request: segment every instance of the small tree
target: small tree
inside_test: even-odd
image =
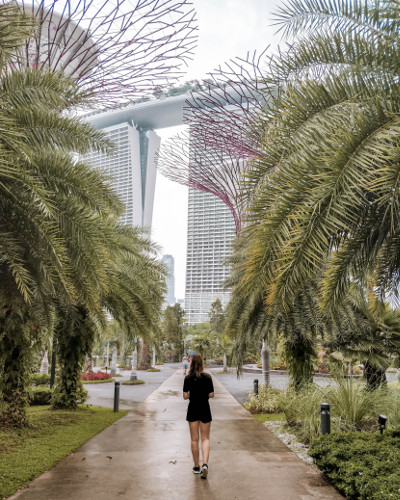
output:
[[[173,306],[168,306],[164,311],[163,319],[161,327],[163,339],[174,349],[175,353],[179,355],[183,353],[184,349],[184,336],[183,325],[185,312],[179,303],[177,303]]]

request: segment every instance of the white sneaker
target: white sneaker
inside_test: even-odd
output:
[[[203,464],[201,469],[200,476],[203,479],[207,479],[208,472],[208,468],[207,464]]]

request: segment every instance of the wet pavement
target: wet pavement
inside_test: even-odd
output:
[[[212,413],[210,471],[206,482],[193,473],[188,426],[185,420],[187,404],[182,398],[183,375],[181,371],[171,371],[171,375],[149,396],[142,402],[136,402],[131,412],[85,444],[74,453],[31,483],[30,487],[10,498],[22,500],[111,500],[126,498],[138,500],[217,500],[250,499],[285,500],[338,499],[343,498],[321,478],[319,471],[303,462],[266,428],[257,422],[235,399],[218,380],[218,375],[214,375],[215,399],[211,401]]]

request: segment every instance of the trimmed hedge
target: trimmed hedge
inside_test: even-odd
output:
[[[357,432],[341,433],[333,433],[316,439],[312,441],[309,452],[310,456],[314,458],[317,465],[334,485],[348,500],[382,500],[387,499],[400,500],[400,430],[393,430],[385,431],[383,435]]]
[[[53,390],[48,387],[41,385],[36,387],[32,387],[29,398],[30,405],[49,405],[53,394]]]

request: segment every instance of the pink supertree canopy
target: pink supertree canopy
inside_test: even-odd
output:
[[[157,157],[159,170],[169,179],[196,189],[211,193],[220,198],[230,209],[234,219],[237,233],[240,231],[243,221],[245,201],[241,195],[240,185],[244,169],[248,168],[249,162],[258,160],[262,154],[259,146],[263,127],[257,126],[262,110],[271,94],[266,91],[261,65],[265,51],[258,55],[254,53],[231,61],[210,74],[210,78],[202,83],[199,89],[192,91],[184,111],[184,120],[188,127],[188,131],[169,139],[161,147]]]
[[[141,98],[155,89],[175,81],[182,73],[181,67],[191,55],[197,41],[195,13],[190,2],[185,0],[75,0],[14,0],[10,3],[17,5],[25,14],[32,15],[39,21],[36,36],[29,40],[14,64],[18,67],[49,68],[62,71],[74,78],[78,83],[94,90],[101,99],[102,107]],[[4,4],[11,2],[0,0]]]

